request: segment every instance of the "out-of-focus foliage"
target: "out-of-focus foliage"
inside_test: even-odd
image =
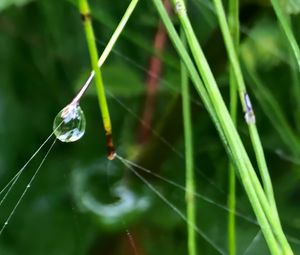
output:
[[[2,0],[0,3],[0,10],[7,8],[11,5],[21,6],[24,5],[30,1],[32,0]]]
[[[292,14],[298,14],[300,10],[300,1],[298,0],[289,0],[285,2],[285,8],[287,13]]]
[[[73,144],[57,143],[25,197],[0,238],[0,255],[19,255],[128,254],[155,254],[175,255],[186,254],[186,223],[146,186],[118,161],[109,162],[105,160],[105,138],[95,92],[92,87],[80,104],[86,115],[87,127],[85,137]],[[74,1],[53,0],[27,1],[7,1],[0,0],[0,182],[2,188],[7,183],[51,132],[53,118],[73,97],[90,72],[89,59],[81,21]],[[148,142],[139,145],[138,133],[142,126],[139,120],[144,112],[149,59],[155,54],[153,42],[159,21],[150,1],[141,1],[102,70],[112,119],[115,143],[119,154],[130,159],[135,158],[140,164],[180,185],[184,185],[184,160],[173,150],[183,153],[182,126],[179,95],[180,89],[179,60],[169,41],[160,57],[163,68],[159,81],[159,89],[154,106],[153,131]],[[300,153],[299,146],[299,119],[300,113],[299,74],[292,55],[271,8],[260,1],[241,1],[241,58],[245,66],[245,73],[257,115],[258,126],[263,142],[273,182],[282,222],[287,234],[297,239],[290,239],[296,255],[300,253],[299,174]],[[216,132],[196,93],[192,94],[196,179],[199,194],[210,198],[221,206],[227,203],[227,156]],[[199,0],[191,0],[189,11],[195,29],[203,46],[226,100],[228,96],[228,80],[227,59],[222,40],[210,2]],[[203,233],[226,253],[227,211],[197,197],[198,227],[202,233],[198,235],[199,254],[219,254],[202,238]],[[101,1],[90,1],[99,51],[101,52],[129,3],[128,0]],[[268,254],[265,242],[256,223],[237,216],[237,228],[238,254]],[[0,208],[0,219],[3,224],[48,148],[44,148],[41,152],[29,165],[6,202]],[[185,209],[185,192],[145,173],[142,176],[184,213]],[[242,188],[238,187],[237,199],[239,212],[245,217],[254,218],[251,208]],[[239,114],[239,130],[251,156],[252,152],[242,114]],[[296,29],[300,24],[300,15],[293,15],[291,21]],[[160,133],[167,126],[167,132]]]

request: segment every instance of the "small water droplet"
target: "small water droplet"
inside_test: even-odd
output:
[[[30,184],[29,185],[28,183],[27,188],[30,188]]]
[[[84,114],[82,110],[78,104],[70,104],[67,106],[58,113],[54,120],[53,127],[54,133],[59,140],[63,142],[73,142],[78,140],[84,135],[85,131],[86,123]]]
[[[4,224],[4,225],[8,225],[8,224],[7,220]]]
[[[245,113],[245,117],[244,115],[247,124],[255,124],[256,122],[256,120],[255,115],[253,111],[249,111]]]

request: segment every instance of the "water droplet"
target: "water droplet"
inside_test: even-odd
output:
[[[256,122],[256,120],[255,115],[253,111],[249,111],[247,112],[246,112],[244,116],[247,124],[255,124]]]
[[[30,184],[29,184],[25,187],[30,188]]]
[[[8,224],[7,220],[4,224],[4,225],[8,225]]]
[[[78,140],[84,135],[86,124],[84,113],[78,104],[70,104],[67,106],[58,113],[54,120],[53,127],[54,133],[59,140],[63,142],[73,142]]]

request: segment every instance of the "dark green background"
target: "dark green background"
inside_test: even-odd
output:
[[[95,90],[91,88],[80,104],[86,115],[87,127],[85,136],[77,143],[69,144],[57,143],[25,197],[0,237],[0,254],[9,255],[129,254],[135,254],[132,244],[133,239],[139,255],[150,254],[180,255],[187,254],[186,225],[183,220],[117,160],[109,163],[105,157],[105,140]],[[0,180],[2,188],[24,164],[52,131],[52,123],[55,116],[73,97],[90,72],[89,58],[82,26],[74,1],[52,0],[27,1],[0,0]],[[108,101],[112,120],[115,143],[119,154],[130,159],[137,159],[138,163],[179,184],[184,186],[184,160],[174,150],[184,155],[180,97],[179,60],[169,41],[162,55],[163,69],[159,84],[159,92],[156,98],[153,128],[154,132],[147,143],[142,145],[137,142],[138,131],[141,127],[139,120],[144,109],[145,87],[149,60],[154,53],[153,40],[159,21],[151,1],[144,0],[139,3],[124,32],[102,69],[105,84],[109,92]],[[267,90],[266,95],[278,104],[284,117],[284,122],[297,138],[294,144],[299,144],[299,100],[292,87],[299,72],[291,67],[292,60],[285,38],[277,24],[273,11],[267,2],[258,1],[242,1],[241,8],[242,36],[242,55],[257,72]],[[299,178],[300,154],[286,138],[286,130],[271,121],[276,112],[264,105],[266,98],[260,89],[255,86],[250,74],[245,76],[249,88],[257,115],[258,125],[272,177],[280,215],[287,234],[294,238],[291,243],[296,255],[300,253]],[[197,191],[201,194],[212,199],[219,205],[226,205],[227,193],[227,173],[228,159],[217,134],[197,94],[193,92],[192,99]],[[192,0],[189,7],[191,19],[221,88],[224,98],[228,99],[228,80],[227,59],[215,15],[209,8],[211,2]],[[90,1],[99,52],[103,49],[128,5],[129,0],[99,1]],[[197,197],[197,227],[226,253],[227,214],[224,210]],[[269,254],[257,223],[237,217],[237,240],[238,254]],[[28,166],[10,195],[0,208],[0,220],[2,225],[49,147],[50,142]],[[160,192],[184,213],[185,209],[184,192],[154,177],[144,174],[145,178]],[[255,219],[242,187],[238,186],[237,207],[243,216]],[[248,150],[254,161],[247,131],[240,112],[238,129]],[[118,190],[123,194],[128,190],[133,201],[123,212],[118,206]],[[199,254],[218,254],[199,234],[197,240]],[[292,20],[297,36],[300,20],[296,2]],[[96,209],[100,204],[104,208],[101,212]],[[169,142],[171,146],[166,146],[163,139]]]

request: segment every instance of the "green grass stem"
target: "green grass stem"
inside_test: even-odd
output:
[[[79,93],[74,99],[73,101],[77,102],[86,90],[87,89],[92,78],[95,77],[95,81],[97,89],[97,94],[103,122],[106,138],[108,154],[108,159],[113,159],[115,155],[115,151],[113,143],[111,122],[108,108],[106,99],[102,77],[100,69],[99,69],[103,64],[112,50],[134,10],[139,0],[132,0],[128,6],[123,16],[106,46],[98,61],[98,54],[96,46],[95,38],[91,21],[91,17],[88,2],[83,0],[80,0],[79,5],[81,16],[83,20],[84,25],[90,54],[93,71],[87,82]]]
[[[253,68],[252,68],[244,61],[245,70],[252,87],[253,87],[253,91],[258,101],[266,115],[269,119],[285,144],[294,155],[292,156],[299,158],[300,156],[300,143],[299,139],[291,127],[286,119],[285,115],[282,111],[280,106],[276,100],[272,95],[271,91],[264,85],[257,71]]]
[[[226,47],[232,68],[236,79],[241,101],[245,114],[252,114],[252,120],[248,121],[246,120],[249,130],[251,140],[260,172],[266,195],[270,203],[273,208],[273,212],[278,219],[279,220],[272,184],[267,165],[262,145],[257,129],[255,122],[255,118],[254,111],[251,105],[250,106],[247,104],[245,96],[248,95],[247,93],[245,84],[239,61],[233,40],[231,36],[230,30],[227,21],[223,5],[221,0],[214,0],[216,11]]]
[[[295,125],[298,132],[299,134],[300,132],[300,125],[299,121],[300,109],[300,99],[299,101],[300,95],[300,73],[298,70],[298,64],[294,56],[292,49],[291,49],[289,53],[289,57],[291,65],[292,68],[290,69],[291,73],[292,81],[291,98],[292,98],[295,105],[293,112]]]
[[[298,45],[295,37],[289,20],[286,13],[284,12],[282,4],[286,2],[281,2],[278,0],[271,0],[272,5],[276,15],[282,28],[291,47],[294,53],[298,65],[299,71],[300,69],[300,49]]]
[[[105,93],[102,76],[100,69],[98,67],[98,58],[99,60],[94,33],[91,20],[91,14],[89,6],[87,0],[79,0],[79,9],[84,26],[85,30],[86,38],[90,55],[91,62],[92,68],[95,73],[95,82],[97,90],[98,100],[102,117],[103,124],[105,132],[107,148],[108,152],[108,159],[113,159],[115,156],[115,151],[113,143],[112,134],[112,129],[110,116],[106,99]]]
[[[228,198],[227,202],[229,211],[228,214],[228,254],[231,255],[235,255],[236,253],[236,222],[235,218],[236,200],[236,178],[234,165],[231,162],[229,165],[229,170],[228,174],[229,178],[228,185],[229,185]]]
[[[217,128],[221,136],[223,141],[227,142],[226,146],[229,146],[228,150],[239,172],[242,181],[260,225],[272,254],[282,254],[281,250],[274,235],[273,230],[276,236],[286,245],[284,252],[286,254],[293,254],[289,247],[281,228],[279,227],[273,214],[270,214],[271,209],[268,201],[252,166],[244,147],[231,119],[229,113],[223,100],[205,57],[199,45],[185,11],[185,4],[181,1],[174,1],[179,18],[186,35],[190,47],[195,58],[196,64],[201,74],[206,87],[205,96],[202,93],[201,98],[205,99],[204,104],[213,104],[213,113],[210,115],[217,120],[213,122],[218,123]],[[166,27],[170,37],[180,56],[185,63],[196,88],[199,93],[203,90],[202,83],[194,79],[195,77],[193,68],[189,65],[188,56],[173,25],[164,8],[160,0],[153,0],[153,1]],[[205,98],[208,93],[210,98]]]
[[[100,69],[111,52],[113,48],[121,34],[124,30],[125,26],[133,12],[139,0],[132,0],[126,10],[118,25],[115,29],[109,41],[106,45],[104,50],[101,55],[97,64]],[[92,71],[91,74],[79,92],[73,100],[72,103],[78,103],[81,98],[88,88],[90,86],[91,82],[95,75],[95,71]]]
[[[196,238],[196,233],[195,229],[192,225],[196,225],[196,209],[195,192],[196,194],[195,184],[193,152],[193,139],[192,124],[191,122],[192,118],[191,113],[189,84],[189,80],[188,73],[185,66],[183,62],[181,62],[181,79],[182,101],[183,123],[184,130],[185,152],[185,158],[186,180],[186,191],[187,217],[188,221],[193,224],[187,224],[188,238],[188,255],[197,255]],[[184,40],[184,34],[181,35],[183,42]]]
[[[178,10],[178,5],[181,6],[181,12],[178,13],[179,18],[187,36],[187,40],[190,45],[191,50],[194,56],[195,61],[202,76],[205,85],[216,110],[216,114],[219,119],[222,126],[224,126],[224,131],[232,151],[238,160],[236,163],[239,167],[240,175],[249,198],[254,210],[255,211],[259,221],[264,220],[263,218],[266,217],[271,225],[275,235],[281,245],[283,254],[292,254],[291,249],[283,232],[278,218],[276,208],[272,207],[266,197],[247,154],[238,135],[221,95],[216,82],[210,69],[208,63],[198,42],[186,12],[184,4],[181,0],[174,0]],[[264,224],[260,224],[263,232],[271,250],[275,255],[279,250],[275,245],[274,241],[270,235],[269,230],[264,227]],[[260,215],[260,211],[259,204],[261,204],[264,215]],[[250,133],[255,131],[255,128],[250,129]],[[246,169],[243,168],[245,163]],[[258,135],[254,133],[253,136]],[[252,128],[254,125],[250,125]]]
[[[214,78],[204,55],[193,32],[191,25],[187,17],[185,12],[179,15],[181,22],[186,34],[192,52],[195,57],[196,66],[197,65],[212,101],[215,107],[216,114],[222,126],[229,145],[235,158],[233,160],[237,165],[240,172],[241,179],[248,194],[251,203],[259,221],[269,246],[273,254],[279,254],[280,248],[279,248],[275,238],[267,220],[266,216],[255,189],[260,187],[260,185],[253,185],[251,177],[248,173],[248,170],[245,166],[244,159],[249,160],[249,162],[246,167],[250,165],[250,161],[245,151],[239,151],[241,148],[240,144],[241,142],[239,138],[232,136],[235,129],[234,125],[230,117],[224,102],[221,96]],[[264,192],[262,192],[263,196]]]
[[[294,35],[291,23],[287,13],[285,13],[282,4],[285,4],[285,2],[281,2],[278,0],[271,0],[272,5],[283,31],[292,50],[294,54],[296,62],[297,62],[298,70],[299,71],[300,71],[300,49],[296,39]],[[299,106],[299,96],[300,94],[299,85],[298,77],[293,75],[292,74],[293,82],[293,94],[295,95],[297,108],[296,111],[296,119],[300,111]],[[299,124],[297,124],[297,128],[299,128]],[[290,62],[294,63],[294,60]]]
[[[234,165],[230,161],[228,172],[229,179],[228,180],[228,206],[229,210],[228,215],[228,255],[236,255],[236,223],[235,219],[236,201],[236,178]],[[238,51],[239,39],[239,0],[229,0],[228,17],[228,23],[231,35],[232,36],[236,52]],[[232,65],[231,64],[229,71],[230,107],[230,114],[234,124],[236,125],[237,121],[237,117],[238,97],[237,83]]]
[[[108,43],[107,44],[98,62],[98,67],[100,67],[104,62],[106,58],[107,58],[118,39],[125,27],[137,4],[139,0],[132,0],[128,6],[123,16],[118,25],[114,31],[112,36]]]

